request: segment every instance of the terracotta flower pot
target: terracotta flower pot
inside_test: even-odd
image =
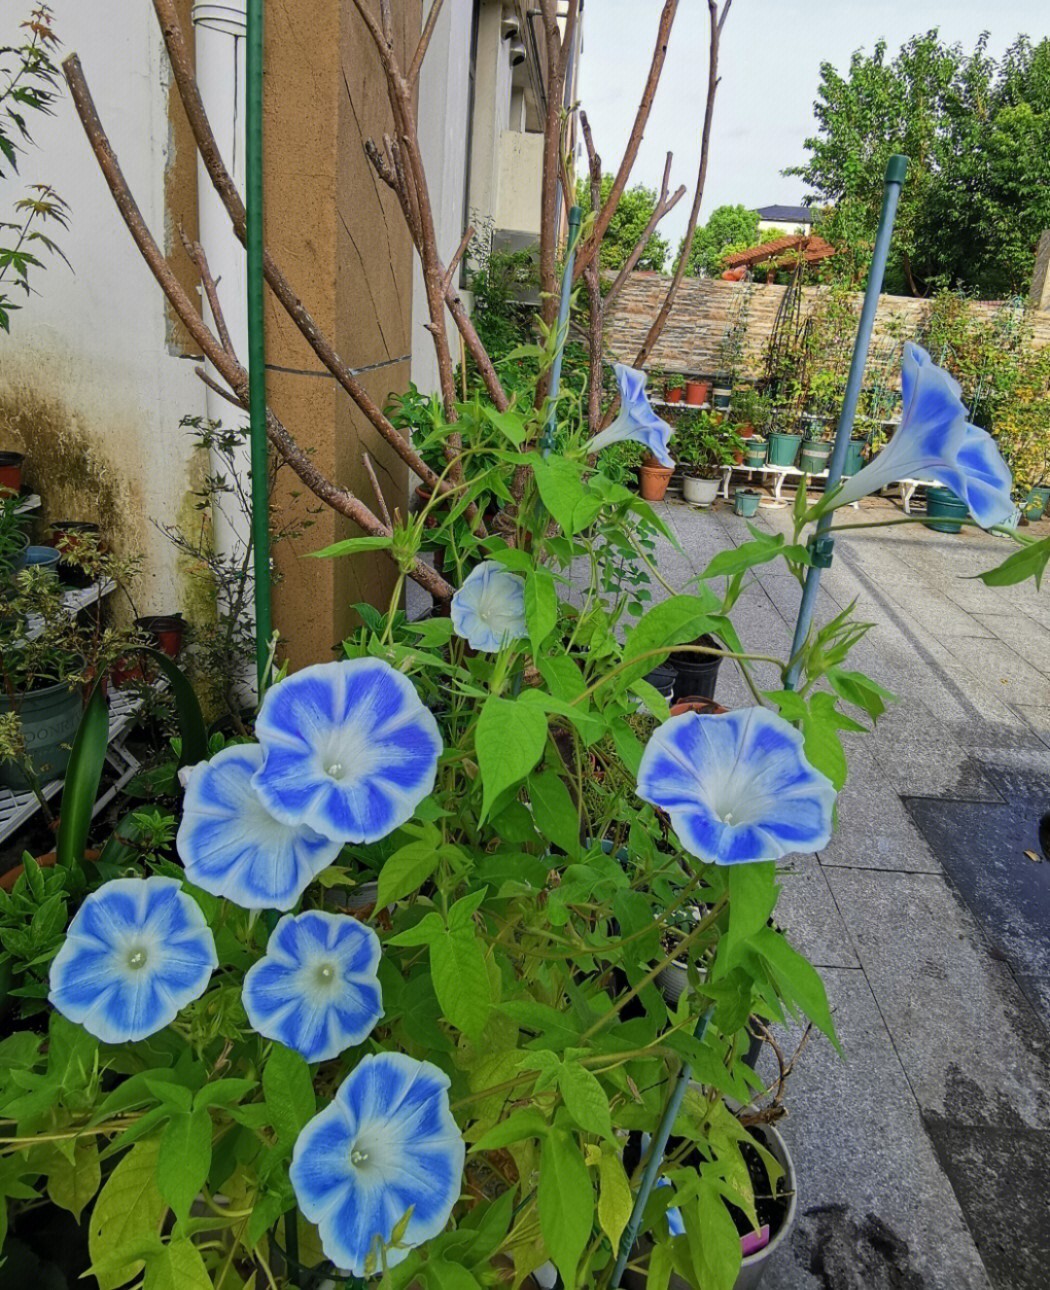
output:
[[[708,402],[711,387],[709,382],[697,380],[688,380],[685,385],[685,400],[688,405],[698,406]]]
[[[24,871],[24,865],[17,864],[0,876],[0,888],[7,892],[11,892],[15,883]],[[53,867],[56,863],[57,856],[54,850],[35,858],[37,865],[43,868]],[[93,850],[87,850],[84,854],[84,860],[93,863],[98,860],[100,852]]]
[[[683,388],[679,386],[673,388],[665,386],[664,391],[664,400],[668,403],[678,403],[682,401],[683,393]]]
[[[663,467],[654,459],[647,459],[639,468],[639,489],[641,497],[648,501],[659,501],[663,499],[674,471],[674,467]]]
[[[0,455],[0,497],[8,490],[13,493],[17,494],[21,491],[22,483],[22,473],[24,458],[22,454],[11,451],[2,451]]]
[[[678,716],[688,712],[696,712],[702,715],[718,715],[725,714],[729,710],[714,700],[700,696],[687,696],[670,707],[670,716]]]
[[[136,618],[135,624],[144,634],[150,637],[157,648],[172,659],[176,659],[180,653],[186,624],[180,613],[171,615],[153,615]]]

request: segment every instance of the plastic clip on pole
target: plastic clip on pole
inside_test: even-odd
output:
[[[249,405],[251,462],[251,529],[252,533],[257,674],[260,700],[267,686],[272,624],[269,518],[269,467],[265,351],[263,249],[263,28],[264,0],[247,0],[246,49],[246,220]]]
[[[556,422],[556,405],[558,397],[572,291],[573,270],[582,213],[580,206],[572,206],[568,216],[568,237],[566,257],[562,281],[557,325],[558,329],[555,355],[551,370],[548,417],[541,439],[542,456],[548,457],[554,446]]]
[[[908,158],[895,154],[889,158],[885,174],[883,203],[848,377],[824,490],[828,493],[837,486],[841,477],[863,380],[879,297],[881,291],[900,191],[906,175]],[[801,669],[801,651],[808,636],[814,613],[822,569],[830,566],[833,553],[833,540],[827,532],[832,522],[832,513],[826,512],[819,520],[810,545],[813,562],[807,572],[791,650],[791,663],[784,679],[785,689],[794,689]]]

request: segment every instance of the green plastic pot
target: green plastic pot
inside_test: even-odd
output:
[[[746,518],[754,517],[757,513],[761,495],[756,491],[751,489],[737,488],[734,493],[734,514]]]
[[[818,474],[826,470],[832,447],[830,443],[817,441],[803,443],[799,460],[799,468],[804,472]]]
[[[0,692],[0,716],[14,710],[19,717],[26,748],[36,776],[41,786],[63,777],[69,760],[70,748],[83,712],[83,699],[80,685],[71,688],[64,682],[14,696],[14,703],[5,692]],[[0,785],[19,791],[29,788],[29,783],[20,766],[10,761],[0,761]]]
[[[968,506],[952,490],[940,487],[928,487],[926,491],[927,509],[928,518],[925,522],[925,526],[940,533],[957,534],[961,531],[962,523],[968,516]]]
[[[802,440],[802,435],[777,432],[771,432],[769,436],[767,460],[770,465],[785,466],[793,466]]]
[[[1034,486],[1030,491],[1024,506],[1024,516],[1031,521],[1039,520],[1045,514],[1050,503],[1050,486]]]
[[[864,467],[863,455],[865,440],[851,439],[847,449],[842,472],[844,476],[851,476],[857,474]]]
[[[764,440],[754,437],[746,441],[745,460],[747,466],[753,468],[759,468],[765,465],[767,448]]]

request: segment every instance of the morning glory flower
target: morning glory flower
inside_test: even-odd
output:
[[[283,823],[311,828],[323,837],[342,842],[374,842],[406,822],[433,787],[442,744],[435,719],[422,704],[409,679],[379,659],[366,658],[308,666],[268,690],[255,725],[266,758],[251,780],[268,812]]]
[[[189,880],[204,890],[247,909],[290,909],[317,874],[334,861],[342,846],[304,826],[281,823],[265,809],[250,781],[263,764],[265,753],[259,744],[231,745],[193,768],[187,784],[176,844]]]
[[[934,364],[926,350],[911,342],[905,343],[902,373],[903,416],[893,436],[872,462],[847,481],[842,489],[829,497],[836,509],[899,480],[911,478],[930,479],[956,493],[967,505],[973,518],[983,527],[1013,523],[1017,511],[1011,498],[1011,474],[990,434],[967,421],[967,411],[961,399],[961,388],[951,375]]]
[[[614,368],[621,401],[619,413],[609,427],[587,442],[586,451],[590,455],[613,443],[628,440],[641,442],[664,468],[676,465],[668,452],[667,446],[673,431],[669,424],[658,416],[652,408],[645,393],[646,372],[618,363]]]
[[[330,1060],[349,1047],[362,1043],[383,1015],[381,991],[376,972],[381,953],[379,939],[371,928],[349,916],[310,910],[297,916],[284,915],[271,934],[264,957],[253,965],[245,976],[242,997],[250,1025],[259,1033],[300,1053],[309,1063]]]
[[[409,1249],[435,1237],[444,1227],[459,1196],[466,1148],[448,1103],[449,1078],[435,1066],[400,1053],[386,1052],[364,1057],[338,1089],[332,1102],[302,1129],[295,1146],[289,1177],[303,1215],[318,1226],[323,1252],[338,1267],[360,1277],[382,1268],[379,1245],[386,1244],[411,1208],[412,1212],[398,1245],[384,1251],[387,1267],[405,1259]]]
[[[213,938],[198,904],[170,877],[112,879],[88,896],[68,927],[66,939],[51,965],[49,1001],[61,1014],[108,1044],[140,1040],[170,1025],[180,1010],[203,993],[218,962]]]
[[[489,652],[498,651],[504,644],[527,637],[524,601],[524,581],[495,561],[483,561],[474,568],[453,596],[450,611],[454,631],[474,649]]]
[[[773,860],[792,852],[818,850],[830,840],[835,792],[831,781],[806,761],[801,733],[782,718],[763,708],[746,708],[719,715],[688,713],[667,720],[652,734],[641,760],[638,776],[638,796],[666,811],[685,850],[703,861],[722,865]]]

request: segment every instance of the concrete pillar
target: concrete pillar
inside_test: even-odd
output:
[[[1043,230],[1038,245],[1028,301],[1036,310],[1050,310],[1050,230]]]
[[[353,7],[338,0],[317,0],[311,5],[267,5],[265,82],[266,232],[268,245],[322,328],[333,336],[340,354],[357,368],[374,368],[361,378],[379,403],[408,384],[411,352],[411,246],[396,199],[374,174],[363,150],[363,140],[394,130],[381,71],[372,43]],[[394,584],[394,566],[387,561],[358,557],[321,561],[306,558],[310,552],[356,533],[351,524],[316,502],[287,467],[282,473],[275,499],[277,524],[307,524],[302,537],[281,542],[274,549],[281,580],[274,591],[274,617],[293,667],[334,658],[333,649],[354,625],[353,602],[388,603]],[[360,457],[364,448],[372,454],[390,508],[406,506],[407,472],[320,363],[272,298],[267,313],[268,390],[275,411],[328,475],[375,506]],[[406,67],[420,30],[420,0],[393,6],[402,58]]]

